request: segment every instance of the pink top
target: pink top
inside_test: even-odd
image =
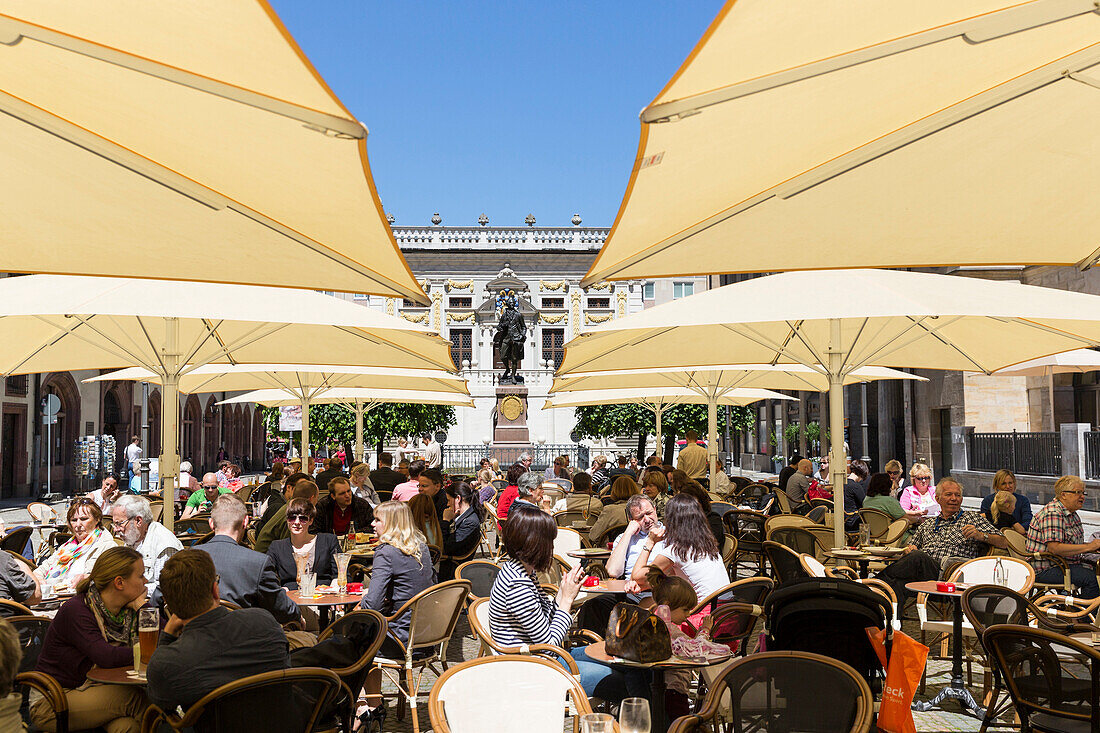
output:
[[[392,496],[392,500],[407,501],[419,493],[419,485],[418,481],[409,481],[395,486]]]
[[[928,516],[938,516],[940,513],[940,507],[935,498],[935,487],[930,483],[926,492],[922,493],[915,485],[906,486],[902,491],[900,501],[901,507],[907,511],[920,511],[926,508]]]

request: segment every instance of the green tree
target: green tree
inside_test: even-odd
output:
[[[364,440],[369,443],[384,440],[388,438],[447,429],[458,422],[453,406],[387,403],[376,407],[367,413],[364,420]],[[341,405],[328,404],[310,407],[310,438],[313,443],[329,442],[350,443],[354,441],[355,432],[354,413]],[[288,433],[279,430],[279,408],[264,408],[263,415],[264,423],[269,434],[281,437],[290,437]]]
[[[624,405],[596,405],[577,407],[576,412],[577,421],[576,430],[582,437],[595,438],[609,438],[621,435],[630,435],[644,431],[648,435],[656,431],[655,416],[652,411],[639,405],[628,404]],[[692,429],[705,437],[707,429],[706,405],[682,404],[667,409],[662,416],[662,432],[667,436],[683,435],[686,431]],[[747,407],[733,406],[731,410],[730,430],[743,432],[754,429],[753,411]],[[719,408],[717,425],[720,434],[725,430],[725,408]]]

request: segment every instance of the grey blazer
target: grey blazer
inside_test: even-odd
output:
[[[419,562],[417,558],[406,554],[388,544],[381,544],[375,553],[370,583],[361,605],[365,608],[376,610],[388,616],[395,612],[412,597],[436,583],[436,575],[427,546],[421,543]],[[408,640],[410,618],[408,613],[388,624],[388,634],[404,643]]]
[[[298,606],[289,599],[276,574],[274,561],[269,557],[242,546],[228,536],[216,535],[195,548],[210,553],[219,576],[219,594],[221,598],[242,607],[258,607],[269,611],[280,624],[300,618]]]

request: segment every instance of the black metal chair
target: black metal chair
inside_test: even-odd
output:
[[[764,562],[763,543],[765,539],[765,526],[766,516],[758,512],[747,510],[734,509],[725,513],[722,518],[727,533],[733,536],[737,541],[737,549],[734,559],[734,572],[742,557],[747,556],[755,558],[758,568],[758,574],[764,575]]]
[[[471,560],[457,566],[454,578],[470,582],[470,587],[467,600],[467,605],[480,598],[488,598],[493,584],[500,570],[499,564],[486,560]]]
[[[810,577],[800,561],[800,554],[788,546],[772,541],[764,541],[763,550],[771,567],[776,582],[781,584],[797,578]]]
[[[983,635],[983,644],[988,651],[993,664],[1004,681],[1020,719],[1021,733],[1071,733],[1100,730],[1100,654],[1091,645],[1052,631],[1013,624],[998,624],[987,628]]]
[[[0,550],[7,550],[25,557],[24,551],[33,532],[33,527],[18,527],[9,531],[0,541]],[[33,563],[35,559],[32,551],[32,557],[26,558]]]
[[[795,731],[864,733],[869,730],[874,712],[874,698],[868,685],[853,668],[837,660],[809,652],[779,651],[753,654],[730,665],[713,683],[699,712],[678,718],[671,725],[668,733],[692,733],[712,730],[714,721],[728,693],[733,727],[736,731],[788,732]]]

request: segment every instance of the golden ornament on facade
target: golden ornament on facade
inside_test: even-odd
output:
[[[540,312],[539,318],[542,323],[551,324],[556,324],[561,323],[565,319],[567,315],[566,313],[562,313],[555,315],[548,315]]]
[[[524,405],[522,400],[514,395],[508,395],[500,402],[500,414],[508,420],[513,421],[517,420],[520,416],[524,414]]]
[[[609,321],[613,318],[613,314],[593,315],[585,312],[585,324],[588,325],[601,324]]]
[[[567,280],[553,281],[548,281],[540,280],[539,287],[540,291],[565,291],[568,286]]]
[[[593,291],[599,291],[610,290],[612,287],[612,283],[608,281],[603,281],[589,286],[588,290]]]
[[[473,279],[462,281],[448,279],[445,284],[445,288],[448,292],[452,290],[473,290]]]
[[[429,313],[426,311],[419,314],[414,314],[402,312],[401,317],[408,321],[413,323],[424,324],[428,322]]]
[[[473,310],[465,313],[457,313],[447,312],[447,322],[450,323],[454,321],[461,322],[472,321],[476,314]]]

